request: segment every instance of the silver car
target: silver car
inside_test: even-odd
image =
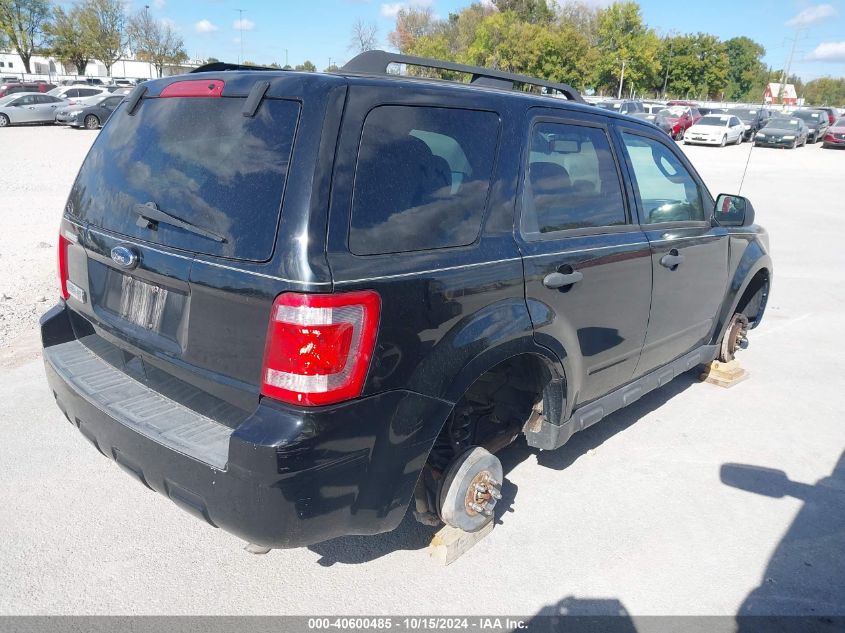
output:
[[[54,123],[56,110],[68,104],[66,100],[46,94],[32,92],[30,93],[16,93],[0,99],[0,128],[15,124],[42,123]]]

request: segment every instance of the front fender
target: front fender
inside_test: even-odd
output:
[[[717,344],[721,339],[742,297],[755,275],[762,270],[767,271],[770,284],[772,273],[772,260],[767,246],[759,236],[739,235],[730,235],[731,244],[730,249],[732,254],[742,249],[736,265],[732,267],[732,273],[722,305],[718,316],[712,344]],[[757,316],[761,317],[766,305],[761,305],[761,313]],[[754,326],[759,324],[759,317]]]

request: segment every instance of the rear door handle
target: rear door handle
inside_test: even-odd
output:
[[[660,260],[661,265],[672,270],[676,269],[681,264],[685,261],[685,257],[679,253],[677,249],[671,249],[668,254],[663,256]]]
[[[543,282],[544,286],[551,289],[556,289],[572,285],[579,282],[583,279],[583,274],[578,271],[573,271],[573,272],[566,274],[558,272],[551,273],[544,277]]]

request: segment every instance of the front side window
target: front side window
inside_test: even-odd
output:
[[[478,237],[491,180],[498,139],[499,116],[491,112],[449,108],[384,105],[374,108],[365,120],[360,143],[354,183],[348,248],[357,256],[424,250],[469,245]]]
[[[697,183],[670,149],[660,142],[646,137],[623,132],[623,139],[633,170],[642,210],[642,223],[647,224],[684,221],[701,221],[705,219],[701,195]]]
[[[535,125],[532,131],[527,181],[525,185],[521,230],[525,235],[551,233],[564,230],[622,225],[626,223],[626,214],[619,177],[606,133],[602,129],[569,124],[543,122]]]

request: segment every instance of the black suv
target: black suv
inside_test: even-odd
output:
[[[128,95],[104,126],[76,178],[61,221],[58,252],[62,300],[41,319],[47,377],[60,410],[97,449],[143,483],[207,522],[267,548],[303,546],[341,535],[382,533],[398,526],[411,502],[417,519],[473,530],[485,525],[500,494],[501,466],[493,453],[523,434],[531,447],[554,450],[577,432],[704,362],[731,357],[763,315],[772,272],[767,236],[744,197],[721,195],[717,203],[676,144],[650,124],[585,105],[572,87],[526,77],[375,51],[357,57],[335,74],[256,70],[223,64],[203,67],[195,74],[148,81]],[[388,74],[391,62],[469,74],[470,84]]]
[[[827,132],[830,126],[828,119],[828,114],[825,110],[819,109],[800,109],[792,112],[789,116],[800,119],[804,122],[807,128],[807,142],[813,144],[822,139]]]

